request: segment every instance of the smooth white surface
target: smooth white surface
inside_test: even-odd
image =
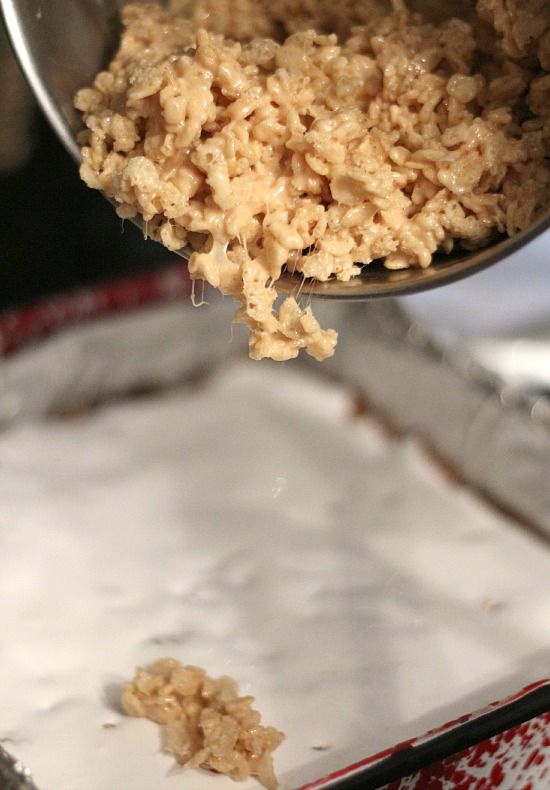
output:
[[[409,315],[428,327],[443,343],[469,353],[474,360],[512,386],[547,390],[550,386],[550,231],[546,233],[506,260],[478,274],[452,285],[400,300],[401,305]]]
[[[548,231],[507,259],[481,272],[456,283],[399,300],[402,306],[412,315],[427,321],[437,331],[463,337],[484,335],[510,337],[540,325],[548,326],[550,311],[550,231]]]
[[[0,437],[0,739],[32,769],[40,790],[219,790],[236,787],[229,779],[173,769],[171,758],[160,753],[158,727],[146,721],[124,718],[117,710],[118,685],[140,665],[167,654],[238,679],[244,692],[254,694],[265,721],[285,730],[288,738],[275,757],[285,787],[293,787],[497,699],[548,673],[550,654],[550,555],[546,547],[506,523],[468,493],[449,484],[411,441],[388,441],[373,424],[350,419],[352,404],[349,394],[293,367],[243,362],[217,374],[205,387],[120,403],[79,419],[20,425]]]
[[[550,322],[545,339],[529,338],[521,338],[504,342],[500,339],[482,338],[470,344],[469,349],[473,356],[487,369],[495,373],[508,384],[518,387],[550,392]]]

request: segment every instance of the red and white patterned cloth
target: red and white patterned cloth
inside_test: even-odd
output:
[[[548,790],[550,786],[550,681],[542,681],[530,685],[518,693],[479,712],[468,714],[420,737],[404,742],[299,789],[301,790],[368,790],[376,788],[383,790]],[[382,785],[384,773],[399,775],[392,781]],[[470,745],[466,748],[459,748],[453,751],[453,746],[467,740]],[[444,755],[436,761],[429,759],[430,753]],[[406,766],[416,763],[418,768],[408,773]],[[492,730],[495,734],[487,738],[479,734]]]
[[[450,788],[457,790],[512,790],[543,790],[550,787],[550,713],[546,713],[519,725],[423,769],[410,776],[387,785],[385,790],[446,790]]]

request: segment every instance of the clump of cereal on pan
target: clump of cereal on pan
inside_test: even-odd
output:
[[[164,727],[164,750],[173,755],[178,763],[190,767],[201,767],[242,780],[254,775],[267,790],[276,790],[278,784],[274,773],[272,752],[282,743],[284,735],[273,727],[262,725],[260,714],[252,708],[253,696],[239,696],[237,684],[230,677],[210,678],[202,668],[183,665],[172,659],[161,659],[153,664],[150,670],[138,669],[133,680],[123,687],[122,706],[129,715],[148,718]]]

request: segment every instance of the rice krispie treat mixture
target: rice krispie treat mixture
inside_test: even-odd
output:
[[[122,704],[125,711],[132,716],[146,717],[159,724],[165,725],[164,750],[174,755],[178,763],[191,767],[203,767],[216,772],[230,775],[233,779],[244,780],[251,775],[257,776],[261,784],[269,790],[274,790],[278,785],[273,768],[272,752],[279,746],[285,736],[273,727],[261,725],[261,715],[252,708],[253,696],[239,697],[237,684],[230,677],[210,678],[203,669],[192,666],[184,666],[172,659],[162,659],[154,663],[150,671],[138,669],[133,681],[125,685],[122,696]]]
[[[82,134],[82,179],[116,201],[120,217],[143,216],[148,233],[174,251],[188,245],[193,249],[188,270],[241,303],[234,320],[249,327],[251,357],[288,360],[304,349],[319,361],[333,354],[337,333],[320,327],[311,310],[289,297],[277,305],[276,283],[284,267],[307,278],[350,280],[363,265],[382,258],[387,268],[429,267],[436,252],[449,253],[457,245],[470,250],[490,243],[498,234],[512,235],[528,227],[539,210],[550,203],[550,4],[545,0],[479,0],[471,14],[430,24],[397,0],[389,7],[381,0],[181,0],[166,8],[151,4],[128,4],[122,12],[123,32],[120,47],[109,68],[75,96],[87,128]]]

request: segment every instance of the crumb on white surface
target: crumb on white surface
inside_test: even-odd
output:
[[[199,767],[227,775],[236,780],[243,780],[252,775],[268,790],[274,790],[279,786],[274,772],[272,753],[282,742],[284,735],[273,727],[261,725],[261,715],[251,707],[255,698],[248,696],[239,696],[237,683],[229,677],[211,678],[199,667],[183,665],[173,659],[162,659],[155,662],[150,670],[138,669],[133,681],[124,685],[122,695],[122,706],[129,715],[148,718],[164,726],[163,749],[174,756],[178,763],[191,767]]]

